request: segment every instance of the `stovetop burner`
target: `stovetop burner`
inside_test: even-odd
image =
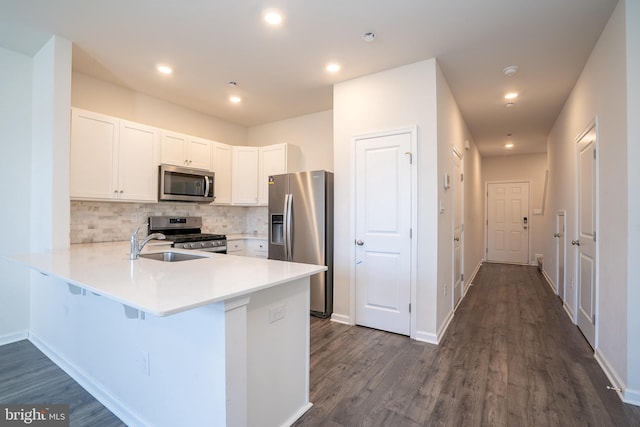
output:
[[[205,249],[212,248],[212,250],[226,250],[226,236],[221,234],[201,233],[202,217],[184,217],[154,216],[156,217],[149,217],[148,233],[152,233],[157,232],[162,233],[166,236],[166,240],[173,242],[172,247],[188,249]]]

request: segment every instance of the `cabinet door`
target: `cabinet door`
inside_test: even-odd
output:
[[[215,204],[231,204],[231,186],[232,176],[231,172],[232,160],[232,150],[230,145],[217,142],[212,142],[212,148],[213,152],[212,157],[212,169],[215,174],[214,188],[215,194]]]
[[[118,176],[118,188],[119,198],[123,200],[157,202],[158,186],[158,166],[157,155],[158,131],[154,128],[126,121],[121,121],[120,126]]]
[[[245,241],[243,240],[228,240],[227,243],[227,254],[233,255],[237,255],[246,256]]]
[[[268,258],[268,241],[265,239],[248,239],[246,245],[246,251],[247,255],[251,257],[264,258]]]
[[[115,173],[117,169],[117,157],[115,153],[118,136],[118,120],[112,117],[76,109],[72,109],[70,160],[70,197],[74,199],[112,199],[117,197],[117,177]]]
[[[161,163],[179,166],[187,166],[186,162],[186,158],[188,139],[186,135],[179,134],[166,131],[162,133],[161,146]]]
[[[258,181],[258,147],[233,146],[232,151],[232,204],[249,205],[256,205],[258,201],[258,191],[257,187]]]
[[[268,205],[268,176],[294,172],[298,172],[298,162],[297,147],[284,143],[268,146],[260,147],[259,152],[259,179],[258,183],[259,199],[258,204],[263,205]]]
[[[190,137],[188,143],[188,147],[186,161],[187,165],[190,167],[208,170],[212,170],[212,141]]]

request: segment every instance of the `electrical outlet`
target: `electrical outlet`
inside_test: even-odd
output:
[[[283,305],[274,306],[269,308],[269,323],[273,323],[284,318],[285,318],[286,312],[286,307],[283,303]]]
[[[139,350],[137,363],[140,373],[146,376],[150,376],[150,372],[149,353],[145,351],[140,351]]]

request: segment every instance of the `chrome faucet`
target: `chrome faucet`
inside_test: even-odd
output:
[[[138,234],[141,228],[148,225],[148,222],[137,227],[132,234],[130,240],[130,259],[133,260],[138,259],[141,251],[148,242],[153,239],[163,240],[167,238],[163,233],[153,233],[149,235],[140,243]]]

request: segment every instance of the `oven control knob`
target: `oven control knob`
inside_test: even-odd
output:
[[[201,245],[200,246],[201,248],[205,248],[206,246],[207,245],[203,242],[199,244]]]
[[[190,245],[189,243],[189,247],[193,249],[195,246],[192,242]]]

